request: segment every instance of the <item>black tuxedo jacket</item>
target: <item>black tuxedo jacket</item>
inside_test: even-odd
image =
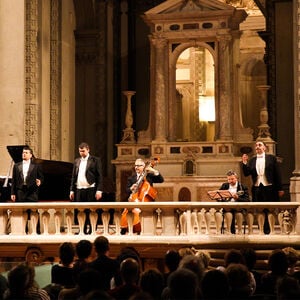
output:
[[[39,165],[34,163],[34,161],[31,161],[25,183],[27,188],[27,197],[30,197],[30,201],[38,201],[38,187],[36,184],[36,179],[37,179],[41,180],[41,184],[42,184],[44,179],[43,174]],[[24,185],[23,167],[23,163],[22,161],[20,162],[15,164],[13,168],[13,172],[11,186],[11,194],[14,195],[20,195],[17,190],[22,190]],[[17,202],[25,200],[23,199],[18,199],[18,196],[16,200]]]
[[[102,167],[100,158],[93,156],[89,155],[86,168],[86,173],[85,173],[87,181],[90,185],[95,184],[96,191],[102,191],[103,189],[102,174]],[[78,176],[80,161],[81,163],[81,158],[76,158],[74,164],[72,173],[71,186],[70,190],[72,191],[76,191],[77,180]]]
[[[268,182],[273,185],[273,188],[277,191],[281,191],[282,189],[281,175],[280,173],[279,166],[277,160],[275,156],[270,154],[265,154],[265,175]],[[258,176],[256,168],[256,162],[257,158],[258,157],[254,156],[249,161],[247,165],[242,163],[242,167],[244,175],[247,176],[251,175],[253,183],[253,186],[256,182]]]
[[[248,189],[247,187],[243,185],[239,182],[238,183],[237,188],[237,192],[241,191],[245,192],[241,195],[240,194],[237,200],[234,201],[239,202],[245,202],[250,201]],[[220,190],[228,190],[229,188],[229,183],[223,183],[220,188]]]

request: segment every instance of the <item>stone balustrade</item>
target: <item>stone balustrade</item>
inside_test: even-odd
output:
[[[268,209],[271,234],[276,234],[292,235],[299,234],[297,223],[297,210],[300,204],[296,202],[274,202],[262,203],[249,202],[245,203],[225,202],[120,202],[90,202],[86,203],[64,202],[40,202],[36,203],[0,203],[0,235],[22,236],[29,237],[37,234],[37,225],[39,220],[40,235],[65,235],[84,234],[83,229],[86,216],[85,209],[91,210],[89,216],[93,234],[120,235],[120,221],[123,210],[127,208],[128,235],[133,235],[133,216],[134,208],[139,208],[142,228],[141,236],[169,236],[192,235],[216,235],[230,232],[229,228],[232,217],[231,213],[234,211],[236,221],[241,222],[242,228],[237,228],[237,233],[252,235],[257,235],[263,233],[259,225],[260,221],[264,221],[265,211]],[[78,223],[74,224],[74,216],[76,208]],[[29,221],[27,210],[32,212]],[[101,213],[97,212],[101,208]],[[25,229],[29,227],[29,232]]]

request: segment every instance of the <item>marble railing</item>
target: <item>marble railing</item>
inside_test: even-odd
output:
[[[297,223],[297,210],[300,205],[298,202],[262,202],[258,203],[252,202],[243,203],[227,202],[122,202],[90,202],[86,203],[64,202],[40,202],[36,203],[0,203],[0,235],[36,235],[38,225],[41,234],[48,235],[63,235],[84,234],[83,229],[86,215],[85,208],[90,210],[89,216],[92,230],[92,234],[100,233],[106,235],[111,234],[120,235],[120,224],[122,213],[127,208],[128,235],[133,235],[133,223],[135,208],[140,209],[140,217],[142,230],[141,235],[171,236],[205,234],[214,235],[228,232],[232,218],[232,211],[234,211],[234,217],[237,223],[237,233],[250,234],[261,234],[266,210],[270,213],[268,217],[271,229],[271,234],[299,234]],[[76,208],[78,223],[74,224],[74,216]],[[28,220],[28,210],[30,210],[30,220]],[[101,208],[101,213],[97,212]]]

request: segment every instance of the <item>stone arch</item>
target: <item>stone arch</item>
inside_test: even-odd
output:
[[[172,95],[169,99],[169,116],[168,120],[170,121],[168,128],[174,130],[173,132],[169,132],[169,136],[174,137],[179,137],[176,135],[180,132],[183,133],[184,140],[201,140],[200,128],[198,123],[194,124],[193,120],[198,119],[199,109],[198,103],[194,103],[194,94],[191,92],[195,89],[187,84],[178,90],[176,84],[176,68],[179,57],[182,53],[185,50],[192,47],[202,47],[208,50],[212,57],[215,67],[217,64],[217,55],[213,45],[200,41],[191,41],[182,43],[173,48],[169,54],[170,60],[169,66],[170,70],[169,85],[169,94]],[[177,100],[190,99],[191,105],[194,106],[190,109],[193,111],[193,116],[188,117],[184,122],[184,126],[182,125],[183,123],[177,122],[175,124],[171,124],[174,120],[174,115],[176,115],[180,120],[179,112],[180,104]],[[215,88],[216,86],[217,70],[215,69],[214,74]],[[179,125],[183,126],[183,128],[178,128]],[[178,99],[178,94],[180,96]]]
[[[191,201],[191,191],[186,187],[182,187],[179,192],[178,195],[178,201]]]

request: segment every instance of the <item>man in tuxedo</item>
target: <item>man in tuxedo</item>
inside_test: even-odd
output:
[[[266,153],[266,144],[262,141],[257,141],[255,145],[256,156],[253,156],[249,161],[248,155],[243,153],[242,158],[242,167],[244,175],[247,176],[251,175],[253,184],[252,187],[252,202],[273,202],[280,201],[280,197],[282,197],[284,193],[282,187],[281,176],[278,163],[276,158],[274,155]],[[269,210],[264,210],[265,216],[262,214],[258,214],[258,224],[262,233],[263,224],[265,223],[264,229],[264,233],[268,233],[273,230],[275,222],[275,218],[273,214],[269,214]]]
[[[232,198],[225,200],[233,202],[245,202],[250,201],[249,198],[248,188],[240,183],[238,180],[238,176],[236,172],[231,170],[227,172],[227,181],[221,185],[220,190],[227,190],[232,194]],[[239,235],[242,231],[244,209],[235,210],[234,208],[229,211],[223,210],[223,214],[226,222],[227,231],[229,232],[229,230],[234,234],[236,233],[235,228],[235,221],[236,221]]]
[[[77,202],[92,202],[99,201],[102,197],[102,167],[100,158],[90,155],[90,146],[86,143],[81,143],[79,146],[79,153],[80,157],[76,158],[74,164],[72,174],[70,193],[70,200]],[[89,216],[89,210],[85,209],[86,217],[84,229],[85,233],[91,233],[90,223]]]
[[[39,165],[34,163],[34,160],[32,160],[33,152],[31,148],[25,145],[22,152],[22,161],[14,165],[13,170],[11,185],[11,200],[14,202],[38,202],[38,196],[39,188],[43,181],[44,177],[41,169]],[[36,227],[37,233],[40,233],[40,226],[39,219],[35,220],[32,216],[32,212],[29,208],[27,211],[27,218],[32,221],[32,229],[33,231]],[[25,230],[27,234],[30,231],[27,223]]]
[[[22,157],[22,162],[16,163],[13,168],[13,171],[11,184],[11,200],[14,202],[38,202],[38,190],[43,181],[43,175],[40,166],[32,161],[33,154],[32,149],[27,146],[23,148]]]

